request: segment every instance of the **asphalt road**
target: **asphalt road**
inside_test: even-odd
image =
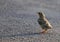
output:
[[[0,0],[0,42],[60,42],[60,13],[59,15],[60,11],[60,0]],[[38,33],[41,31],[41,28],[37,22],[38,17],[37,12],[40,12],[38,11],[43,11],[45,13],[46,17],[52,25],[53,27],[50,31],[49,30],[47,34],[42,34]]]

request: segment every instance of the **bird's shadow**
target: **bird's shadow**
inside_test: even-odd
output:
[[[22,33],[24,34],[20,34],[10,35],[0,35],[0,38],[5,37],[10,37],[21,36],[25,36],[36,35],[40,35],[42,33]]]
[[[12,37],[23,36],[21,37],[25,36],[23,37],[27,36],[31,36],[40,35],[44,34],[55,35],[52,33],[43,33],[39,32],[37,33],[24,33],[20,34],[10,35],[0,35],[0,39],[7,37]]]
[[[42,33],[26,33],[22,34],[18,34],[14,36],[25,36],[36,35],[40,35]]]

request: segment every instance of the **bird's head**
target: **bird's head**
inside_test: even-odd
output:
[[[44,18],[45,17],[44,13],[40,12],[37,12],[37,14],[38,14],[40,18]]]

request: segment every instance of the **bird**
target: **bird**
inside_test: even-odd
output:
[[[39,25],[41,26],[42,30],[41,34],[42,33],[47,33],[48,31],[48,29],[52,29],[52,25],[51,24],[48,20],[43,12],[37,12],[38,16],[39,16],[38,20],[37,20]]]

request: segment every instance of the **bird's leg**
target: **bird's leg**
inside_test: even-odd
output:
[[[47,29],[43,29],[41,33],[47,33]]]

